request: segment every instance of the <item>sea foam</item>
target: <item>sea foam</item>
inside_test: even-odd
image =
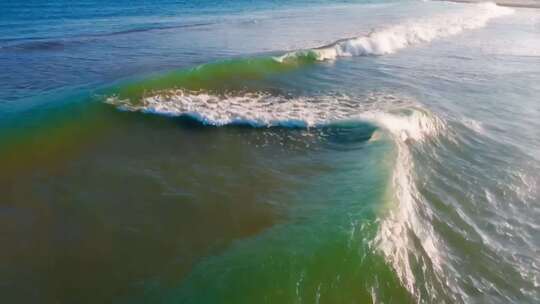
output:
[[[339,95],[291,97],[261,93],[247,93],[231,95],[216,95],[205,92],[196,92],[177,89],[154,94],[143,98],[141,102],[134,104],[128,100],[123,100],[114,96],[107,99],[107,103],[115,105],[122,110],[156,114],[168,116],[181,116],[190,117],[203,124],[215,126],[236,125],[248,125],[254,127],[317,127],[345,121],[360,121],[372,123],[388,131],[401,141],[413,140],[418,141],[437,134],[445,128],[443,122],[421,106],[410,97],[384,93],[370,93],[363,96],[352,97],[345,95]]]

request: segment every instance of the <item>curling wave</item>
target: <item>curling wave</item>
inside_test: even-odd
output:
[[[109,97],[106,102],[126,111],[133,111],[171,116],[184,116],[192,118],[204,124],[214,126],[237,125],[247,125],[255,127],[316,127],[346,121],[359,121],[370,122],[383,128],[395,135],[400,141],[415,140],[420,140],[438,133],[445,128],[441,121],[410,98],[390,94],[372,93],[362,97],[352,97],[345,95],[335,95],[311,97],[291,97],[261,93],[246,93],[239,95],[217,95],[201,92],[179,90],[169,90],[144,98],[138,103],[132,103],[126,99],[121,99],[116,96]]]

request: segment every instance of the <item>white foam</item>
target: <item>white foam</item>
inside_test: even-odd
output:
[[[400,97],[390,94],[371,94],[361,97],[352,98],[346,95],[307,97],[298,97],[294,98],[260,93],[247,93],[240,95],[214,95],[203,92],[194,92],[177,89],[155,94],[144,98],[138,104],[134,104],[129,101],[111,97],[106,102],[115,105],[124,110],[158,114],[170,116],[188,116],[208,125],[221,126],[235,124],[242,124],[258,127],[315,127],[345,121],[351,121],[355,120],[369,122],[379,126],[394,134],[396,138],[402,141],[413,140],[417,141],[435,135],[445,128],[441,121],[410,98]]]
[[[463,10],[459,12],[455,12],[433,16],[424,19],[414,20],[380,29],[374,30],[369,34],[365,36],[349,39],[341,40],[324,47],[303,51],[299,51],[288,53],[276,59],[280,61],[283,61],[293,57],[302,56],[309,54],[314,54],[318,60],[331,60],[341,57],[376,55],[383,55],[390,54],[407,47],[458,34],[464,31],[484,27],[490,19],[514,13],[513,9],[497,6],[496,4],[488,2],[463,6]]]
[[[436,301],[441,286],[452,291],[448,296],[465,295],[451,277],[445,276],[446,261],[444,244],[439,239],[431,224],[433,215],[428,201],[423,197],[416,186],[415,163],[410,140],[402,140],[401,132],[407,131],[411,134],[419,134],[420,138],[425,138],[429,135],[438,133],[444,126],[438,119],[432,120],[421,116],[414,119],[410,118],[405,129],[399,127],[401,122],[392,134],[396,137],[397,155],[392,175],[392,186],[389,192],[389,200],[392,206],[388,210],[380,224],[378,232],[374,241],[376,246],[397,274],[402,284],[416,299],[418,303]],[[423,146],[423,142],[415,141],[414,147]],[[453,302],[461,302],[464,300],[456,297]],[[391,117],[389,125],[391,129],[394,124]]]

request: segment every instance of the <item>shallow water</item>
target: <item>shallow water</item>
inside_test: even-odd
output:
[[[540,16],[536,10],[437,2],[344,2],[302,1],[292,2],[178,3],[159,1],[132,6],[121,1],[107,6],[91,1],[68,6],[59,1],[48,3],[3,4],[0,36],[0,94],[0,278],[2,298],[19,303],[256,303],[485,303],[534,303],[540,300],[539,226],[540,112]]]

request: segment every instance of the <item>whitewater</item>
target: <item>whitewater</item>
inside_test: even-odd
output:
[[[308,54],[314,54],[317,60],[332,60],[340,57],[382,55],[391,54],[405,48],[423,43],[427,43],[435,39],[447,37],[458,34],[464,31],[484,27],[490,19],[508,15],[513,13],[513,9],[498,6],[493,3],[487,2],[472,5],[459,12],[442,14],[433,16],[418,20],[412,20],[399,24],[379,29],[373,29],[368,35],[349,39],[341,39],[329,45],[305,51],[288,53],[276,59],[280,61],[284,61],[297,56],[304,56]]]

